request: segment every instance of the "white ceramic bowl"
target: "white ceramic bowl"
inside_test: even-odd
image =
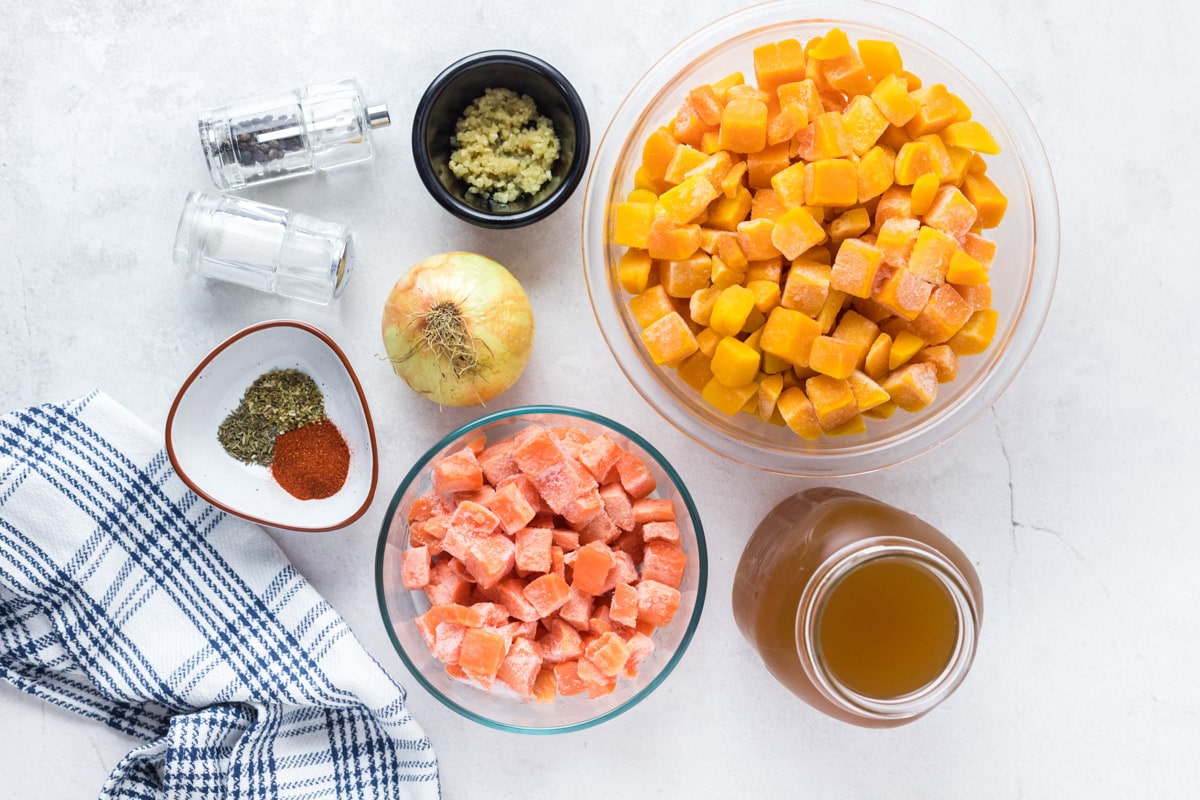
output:
[[[233,335],[206,356],[184,382],[172,406],[166,424],[166,448],[172,464],[183,481],[202,498],[225,511],[263,525],[299,531],[325,531],[345,527],[365,513],[374,495],[378,476],[375,436],[368,405],[354,371],[342,350],[326,334],[305,322],[277,320],[253,325]],[[338,427],[350,449],[350,466],[345,485],[334,495],[320,500],[299,500],[274,482],[267,467],[244,464],[228,455],[217,441],[217,427],[238,404],[249,385],[264,372],[290,368],[299,369],[312,377],[324,395],[326,416]]]

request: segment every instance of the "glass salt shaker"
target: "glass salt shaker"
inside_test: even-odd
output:
[[[371,129],[390,125],[390,117],[385,103],[367,104],[359,84],[351,78],[261,96],[203,112],[198,123],[201,142],[213,181],[221,190],[234,190],[249,185],[303,175],[370,160],[373,156]]]
[[[191,192],[187,197],[176,234],[173,257],[176,263],[206,277],[292,298],[326,305],[341,294],[352,272],[354,257],[352,234],[346,226],[235,196],[204,192]]]

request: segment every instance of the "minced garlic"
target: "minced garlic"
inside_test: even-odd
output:
[[[551,168],[559,156],[560,144],[551,121],[540,113],[531,97],[505,88],[489,88],[473,101],[456,124],[456,133],[449,166],[454,175],[468,184],[468,193],[483,196],[491,204],[506,204],[535,193],[551,178]]]

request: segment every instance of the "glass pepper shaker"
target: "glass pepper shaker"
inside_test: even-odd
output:
[[[373,157],[371,129],[390,125],[390,117],[385,103],[367,104],[359,84],[351,78],[261,96],[203,112],[198,121],[201,144],[214,182],[221,190],[235,190],[248,185],[314,173],[345,165],[367,161]]]
[[[352,234],[346,226],[235,196],[204,192],[191,192],[187,197],[177,231],[174,249],[174,262],[206,277],[292,298],[326,305],[341,294],[352,272],[354,257]]]

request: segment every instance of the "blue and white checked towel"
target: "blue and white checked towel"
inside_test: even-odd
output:
[[[437,762],[430,742],[406,710],[404,692],[361,647],[342,618],[298,574],[262,529],[218,511],[189,492],[173,471],[157,434],[107,396],[97,393],[68,404],[42,406],[0,417],[0,676],[34,695],[146,741],[123,758],[102,789],[101,798],[422,798],[440,797]]]

